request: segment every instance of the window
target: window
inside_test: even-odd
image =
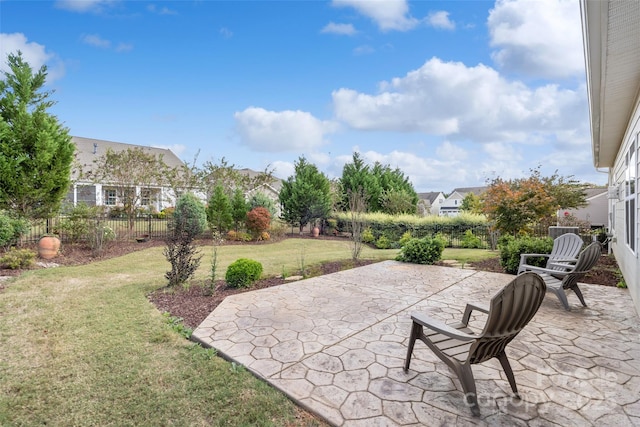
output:
[[[150,189],[142,189],[141,192],[141,205],[144,206],[149,206],[151,201],[151,198],[152,194]]]
[[[636,149],[638,141],[636,136],[636,140],[633,141],[625,157],[625,164],[626,168],[625,175],[625,242],[630,249],[634,252],[636,251],[636,242],[637,226],[636,222],[637,192],[637,154]]]
[[[117,202],[116,190],[114,189],[108,189],[106,190],[105,191],[105,199],[104,204],[108,206],[115,206]]]

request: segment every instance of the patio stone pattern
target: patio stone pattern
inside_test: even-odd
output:
[[[482,416],[475,419],[466,404],[456,375],[421,342],[417,343],[409,373],[403,371],[412,312],[421,311],[446,322],[459,321],[467,302],[485,303],[514,276],[457,268],[385,262],[228,297],[194,330],[193,339],[218,350],[219,355],[243,365],[254,374],[281,390],[297,403],[336,426],[394,426],[445,425],[586,426],[597,425],[640,426],[640,319],[635,311],[627,290],[595,285],[579,284],[590,307],[582,308],[574,294],[567,295],[573,311],[566,312],[553,294],[548,294],[536,316],[507,349],[522,400],[515,399],[497,359],[473,366]],[[480,332],[486,316],[477,313],[469,325]]]

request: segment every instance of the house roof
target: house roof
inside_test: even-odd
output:
[[[456,192],[464,196],[468,193],[472,193],[476,195],[479,195],[485,191],[486,191],[487,187],[485,186],[481,186],[483,187],[473,187],[459,188],[455,188],[452,192],[452,194]]]
[[[590,200],[599,196],[600,196],[604,195],[608,193],[608,189],[605,187],[600,187],[598,188],[588,188],[584,190],[584,191],[586,195],[586,200]]]
[[[250,178],[254,178],[260,176],[264,174],[264,172],[258,172],[248,168],[244,168],[237,171],[247,176]],[[273,176],[273,180],[270,184],[265,184],[272,188],[278,194],[282,188],[282,180]]]
[[[72,141],[76,146],[76,160],[86,169],[91,169],[94,160],[105,154],[110,149],[115,152],[125,151],[129,148],[140,148],[149,154],[161,156],[164,163],[171,168],[184,165],[183,163],[171,150],[167,149],[129,144],[117,142],[87,138],[72,136]]]
[[[640,90],[640,1],[598,0],[580,0],[584,44],[592,139],[593,162],[595,167],[612,167],[623,140],[625,132]]]
[[[423,193],[417,193],[419,200],[425,200],[429,201],[432,205],[435,202],[439,195],[444,194],[441,192],[427,192]]]

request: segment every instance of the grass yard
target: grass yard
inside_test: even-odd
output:
[[[146,297],[149,293],[165,286],[164,273],[170,268],[159,246],[114,258],[86,265],[29,271],[14,279],[0,293],[0,425],[71,425],[78,426],[173,425],[290,426],[322,424],[289,401],[284,395],[246,372],[216,356],[214,351],[205,349],[184,339]],[[348,242],[331,240],[287,239],[276,243],[253,245],[231,245],[218,247],[218,277],[223,277],[227,266],[240,257],[255,259],[263,264],[265,277],[287,273],[322,262],[349,259],[351,255]],[[205,279],[210,275],[213,246],[202,248],[203,258],[196,278]],[[376,250],[365,246],[361,257],[371,259],[394,259],[398,250]],[[445,257],[463,257],[468,261],[478,251],[445,250]]]
[[[282,394],[242,369],[237,369],[214,354],[184,339],[167,324],[166,318],[147,300],[147,294],[166,285],[164,274],[170,266],[162,254],[162,246],[86,265],[25,272],[0,291],[0,425],[74,425],[78,426],[169,425],[187,426],[202,425],[316,425],[320,423],[295,406]],[[349,244],[343,241],[288,239],[281,242],[265,245],[232,245],[219,247],[219,274],[223,275],[225,267],[241,256],[263,262],[265,275],[281,274],[283,270],[350,257]],[[364,248],[362,258],[391,259],[398,251]],[[205,247],[203,260],[197,275],[204,278],[209,275],[212,247]]]

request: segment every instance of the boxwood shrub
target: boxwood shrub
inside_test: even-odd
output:
[[[500,238],[498,245],[500,256],[500,263],[507,273],[513,274],[517,274],[520,261],[521,254],[550,254],[553,247],[553,239],[549,237],[539,238],[525,236],[516,238],[509,235],[505,235]],[[546,257],[528,258],[527,265],[544,266],[546,263]]]
[[[426,237],[424,238],[415,238],[411,239],[402,247],[396,260],[406,262],[421,264],[433,264],[441,259],[442,253],[445,247],[445,243],[443,239],[437,237],[433,238]]]
[[[236,288],[251,287],[255,281],[257,281],[261,276],[263,269],[262,265],[260,262],[253,260],[244,258],[240,258],[231,264],[227,269],[225,276],[225,280],[228,286]]]

